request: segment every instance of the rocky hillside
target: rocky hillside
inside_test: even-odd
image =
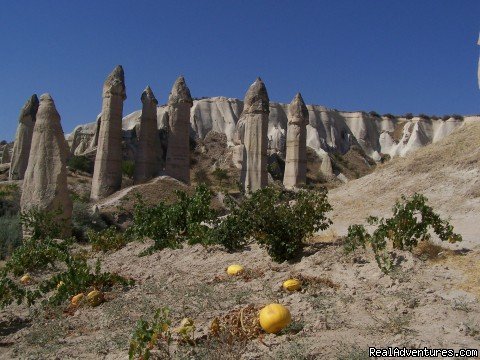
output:
[[[389,215],[393,202],[403,194],[408,195],[418,192],[427,196],[434,208],[446,217],[451,217],[452,223],[465,240],[459,246],[480,247],[478,225],[480,221],[480,121],[468,121],[465,125],[455,131],[449,136],[435,144],[420,149],[406,158],[398,158],[377,167],[376,171],[370,174],[331,191],[329,195],[331,201],[334,206],[333,218],[335,231],[339,234],[345,234],[348,226],[355,223],[362,223],[368,215],[382,216]]]
[[[337,152],[344,154],[354,145],[360,146],[367,155],[378,162],[383,155],[396,156],[403,156],[411,151],[431,143],[438,142],[467,121],[474,119],[480,120],[480,116],[432,118],[426,117],[397,117],[392,115],[380,116],[374,113],[337,111],[318,105],[307,105],[309,112],[309,124],[307,128],[307,146],[321,154]],[[243,101],[236,99],[221,97],[194,100],[190,118],[192,138],[204,138],[211,130],[226,135],[228,145],[233,146],[237,123],[243,108]],[[287,104],[270,102],[269,131],[268,132],[270,151],[284,152],[287,121]],[[67,137],[74,154],[81,154],[94,148],[97,140],[97,122],[79,126]],[[124,138],[128,144],[134,145],[139,123],[140,110],[124,117],[123,122]],[[166,130],[168,126],[168,117],[165,106],[159,106],[157,110],[158,130]]]

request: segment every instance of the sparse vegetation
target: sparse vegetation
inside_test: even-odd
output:
[[[368,225],[378,226],[371,235],[363,225],[353,225],[349,226],[347,235],[344,246],[347,253],[351,253],[359,247],[365,248],[368,243],[374,252],[377,263],[383,272],[387,273],[392,269],[393,261],[391,254],[387,252],[387,248],[390,244],[394,249],[411,251],[417,246],[419,241],[431,240],[430,228],[435,232],[442,241],[446,241],[453,243],[463,240],[461,236],[453,232],[453,226],[447,221],[440,218],[427,203],[427,198],[420,194],[415,194],[410,198],[402,197],[401,201],[397,201],[393,209],[393,217],[387,219],[370,216],[367,220]]]
[[[85,156],[77,156],[73,155],[68,161],[67,166],[71,169],[76,171],[80,171],[88,173],[92,173],[93,171],[93,165],[92,161]]]
[[[114,250],[112,251],[118,250],[124,247],[130,240],[126,234],[119,231],[113,226],[111,226],[106,229],[100,231],[88,230],[87,235],[88,239],[92,246],[92,251],[102,251],[104,252]]]
[[[128,160],[122,162],[122,173],[129,178],[132,179],[134,175],[135,169],[135,165],[134,161]]]
[[[76,239],[80,241],[86,241],[88,233],[94,231],[101,231],[107,228],[107,223],[103,220],[98,212],[92,210],[90,205],[84,202],[78,201],[73,201],[72,226],[72,232]]]

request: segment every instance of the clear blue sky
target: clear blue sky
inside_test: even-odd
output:
[[[16,129],[19,110],[31,93],[51,93],[61,114],[64,131],[69,132],[78,124],[94,121],[101,108],[101,88],[106,75],[118,64],[124,65],[128,98],[125,103],[124,115],[140,108],[140,94],[147,84],[151,85],[160,103],[164,103],[176,77],[183,73],[194,97],[211,96],[243,97],[247,88],[258,75],[264,78],[271,100],[289,102],[297,91],[301,91],[306,102],[346,110],[360,110],[397,113],[464,114],[480,113],[480,92],[477,85],[477,69],[479,48],[476,44],[480,27],[480,0],[395,0],[239,1],[218,0],[198,1],[49,1],[15,1],[0,2],[0,139],[12,139]]]

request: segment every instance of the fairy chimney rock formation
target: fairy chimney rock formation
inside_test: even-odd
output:
[[[186,84],[183,76],[180,76],[174,84],[168,100],[169,130],[165,171],[168,175],[187,184],[190,184],[190,152],[189,148],[190,118],[190,109],[193,104],[193,100]]]
[[[34,209],[41,211],[56,213],[56,218],[63,230],[62,235],[67,236],[71,233],[72,202],[69,195],[67,184],[67,172],[66,165],[68,153],[59,114],[56,109],[54,102],[49,94],[43,94],[41,97],[34,127],[28,164],[24,178],[21,201],[22,212]]]
[[[329,179],[335,176],[334,175],[332,164],[330,157],[327,153],[326,153],[322,155],[322,163],[320,169],[321,174],[327,178],[328,179]]]
[[[245,159],[242,169],[241,181],[244,185],[245,192],[253,192],[268,185],[267,161],[268,135],[269,105],[269,97],[265,86],[262,79],[258,78],[250,87],[245,95],[243,111],[241,117],[245,124],[244,133]]]
[[[34,127],[39,104],[39,101],[36,94],[33,94],[27,101],[21,109],[19,117],[19,124],[17,128],[13,149],[11,160],[11,165],[9,173],[9,180],[23,180],[28,163]]]
[[[160,141],[157,128],[157,106],[158,102],[149,86],[148,85],[141,95],[142,109],[140,120],[140,128],[138,136],[138,147],[135,156],[135,163],[134,182],[137,184],[142,183],[158,175],[160,168],[161,150]]]
[[[288,108],[288,120],[287,131],[286,148],[285,169],[283,183],[286,188],[290,189],[306,183],[306,168],[307,164],[306,153],[306,126],[308,122],[309,114],[303,99],[300,93],[297,93]]]
[[[107,78],[103,87],[103,99],[97,150],[92,183],[91,198],[94,200],[102,199],[121,189],[122,175],[122,125],[123,103],[126,98],[124,72],[122,66],[118,65]]]
[[[3,146],[2,153],[0,161],[0,164],[5,164],[10,163],[10,149],[9,144],[6,144]]]

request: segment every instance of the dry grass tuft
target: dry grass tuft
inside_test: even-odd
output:
[[[308,288],[312,290],[318,290],[325,287],[330,288],[336,290],[340,288],[340,285],[334,282],[330,279],[325,277],[309,276],[301,274],[294,274],[290,277],[300,280],[302,284],[302,286]]]
[[[231,344],[235,342],[252,340],[258,338],[262,332],[259,322],[258,313],[260,309],[251,304],[239,309],[235,309],[220,318],[214,318],[210,326],[210,331],[209,336],[218,338],[227,344]]]
[[[414,249],[413,253],[417,256],[423,260],[438,261],[444,259],[448,256],[451,256],[455,254],[453,251],[442,246],[434,243],[431,241],[428,240],[424,241],[420,241],[416,248]]]

